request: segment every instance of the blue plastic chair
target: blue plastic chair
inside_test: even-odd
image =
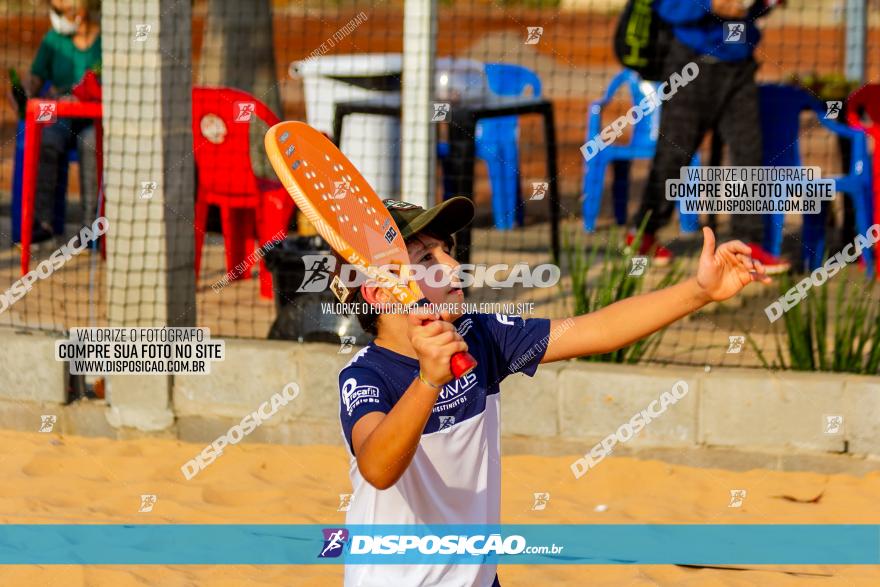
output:
[[[513,228],[514,224],[521,226],[524,221],[524,209],[521,203],[520,171],[518,145],[518,120],[516,116],[510,116],[480,120],[476,126],[475,147],[475,155],[487,164],[492,193],[493,218],[496,229],[505,230]],[[504,63],[488,63],[484,65],[489,88],[494,94],[502,96],[520,96],[531,86],[533,97],[540,97],[542,88],[540,79],[533,71],[520,65]],[[438,147],[438,155],[442,158],[448,156],[449,150],[448,144],[442,142]],[[453,195],[447,189],[446,197]]]
[[[825,118],[825,104],[803,89],[791,85],[764,84],[759,86],[761,120],[763,139],[763,166],[801,166],[801,159],[799,145],[800,115],[805,110],[814,112],[820,125],[837,135],[849,140],[851,145],[851,163],[846,175],[830,177],[836,181],[836,191],[846,193],[851,198],[855,214],[856,231],[863,234],[867,232],[873,218],[872,201],[871,168],[865,132]],[[804,214],[803,219],[802,248],[802,261],[811,271],[822,264],[825,250],[825,229],[827,206],[823,206],[820,214]],[[770,214],[765,218],[763,247],[774,255],[780,255],[783,232],[784,214]],[[868,247],[862,253],[866,262],[869,276],[873,274],[874,252]]]
[[[599,214],[604,187],[604,180],[607,166],[613,163],[614,177],[612,188],[614,212],[618,225],[626,225],[630,166],[633,159],[653,159],[659,134],[660,110],[659,106],[649,115],[644,117],[632,127],[632,137],[629,145],[611,144],[584,163],[583,200],[583,217],[585,230],[592,232]],[[656,92],[660,83],[644,81],[634,70],[625,69],[613,78],[603,98],[591,104],[588,117],[587,142],[602,131],[602,110],[624,84],[629,88],[633,104],[639,104],[651,90]],[[679,213],[681,231],[693,232],[699,229],[699,215]],[[696,153],[691,162],[692,167],[700,165],[700,158]]]

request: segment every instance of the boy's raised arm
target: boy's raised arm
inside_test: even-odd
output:
[[[611,352],[635,342],[713,301],[722,301],[731,297],[753,281],[770,282],[760,262],[751,260],[749,247],[740,241],[732,241],[715,248],[715,237],[710,228],[703,228],[704,243],[696,276],[674,286],[620,301],[595,312],[563,320],[552,320],[550,342],[541,362],[550,362],[582,356]],[[570,320],[574,323],[563,327],[564,320]]]

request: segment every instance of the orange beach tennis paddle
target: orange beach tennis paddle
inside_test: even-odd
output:
[[[409,265],[409,256],[399,229],[377,194],[351,162],[326,136],[303,122],[285,121],[271,127],[265,137],[265,148],[276,174],[299,208],[317,231],[337,253],[383,287],[387,287],[397,301],[407,306],[428,304],[416,282],[410,280],[405,286],[398,277],[382,269],[383,265]],[[476,366],[476,361],[468,352],[459,352],[452,356],[450,367],[455,379],[465,375]]]

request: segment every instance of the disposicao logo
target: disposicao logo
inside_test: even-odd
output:
[[[324,538],[323,548],[317,558],[336,558],[340,556],[344,550],[344,546],[349,536],[348,530],[344,528],[326,528],[322,530]]]

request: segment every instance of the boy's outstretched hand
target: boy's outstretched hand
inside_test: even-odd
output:
[[[741,241],[726,242],[716,249],[714,232],[708,228],[703,228],[704,242],[696,276],[669,287],[618,301],[596,311],[564,320],[558,319],[551,321],[551,332],[561,332],[555,339],[551,338],[541,362],[545,363],[582,356],[608,353],[631,344],[712,302],[720,302],[733,296],[753,281],[771,283],[761,263],[751,258],[751,249]],[[565,323],[573,319],[573,325]]]
[[[754,280],[767,284],[773,281],[766,275],[762,263],[751,258],[751,250],[743,241],[736,240],[724,243],[716,249],[714,232],[709,228],[703,227],[704,242],[699,261],[696,279],[698,284],[712,301],[723,301],[733,296]]]

